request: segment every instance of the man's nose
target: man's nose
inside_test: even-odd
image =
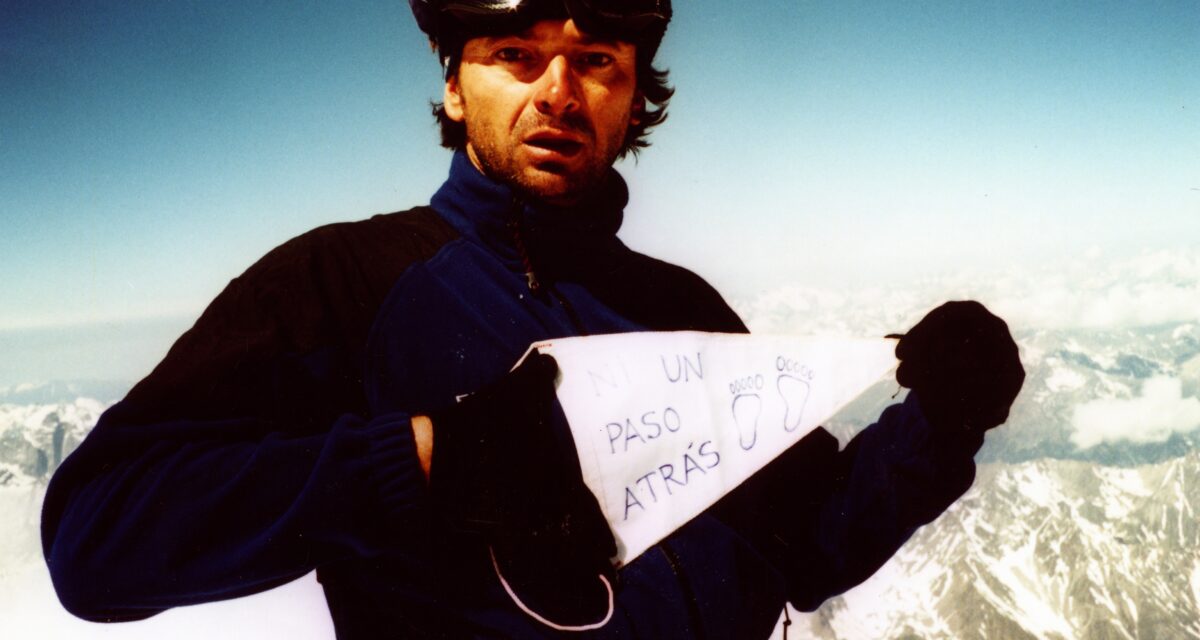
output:
[[[556,116],[575,111],[579,108],[579,90],[574,72],[565,56],[559,55],[550,60],[541,78],[539,78],[537,91],[534,97],[536,107],[539,112],[552,116]]]

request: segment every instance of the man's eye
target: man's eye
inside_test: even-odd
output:
[[[592,52],[583,54],[580,58],[580,61],[584,66],[598,68],[606,67],[610,65],[614,62],[613,56],[605,53]]]
[[[529,60],[530,56],[528,52],[522,49],[514,47],[507,47],[497,50],[495,54],[497,59],[506,62],[517,62]]]

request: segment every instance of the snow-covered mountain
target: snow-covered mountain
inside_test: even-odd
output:
[[[1153,253],[1118,262],[1093,254],[1035,274],[1014,274],[988,278],[965,273],[898,288],[833,290],[796,286],[775,290],[735,305],[754,332],[878,336],[906,330],[937,304],[950,299],[978,299],[1008,321],[1019,346],[1028,378],[1006,424],[990,433],[978,458],[982,463],[974,488],[938,520],[920,531],[875,577],[810,614],[798,615],[788,637],[834,639],[917,638],[1200,639],[1200,325],[1200,253]],[[895,381],[877,385],[827,425],[843,442],[876,417],[881,406],[898,399]]]
[[[7,571],[41,560],[38,529],[41,500],[49,478],[64,458],[77,446],[92,427],[105,407],[101,402],[87,398],[78,398],[70,401],[47,404],[0,404],[0,515],[0,583],[4,581]],[[1,595],[5,585],[0,585]]]
[[[1163,639],[1200,638],[1200,451],[1152,465],[1118,469],[1070,459],[982,465],[975,486],[937,521],[921,530],[882,570],[862,585],[826,603],[815,613],[793,617],[795,637],[830,639],[870,638],[1047,639]]]
[[[1093,330],[1046,330],[1017,334],[1027,374],[1025,386],[1005,426],[991,434],[982,460],[1022,461],[1046,456],[1096,461],[1105,464],[1133,465],[1173,458],[1195,448],[1200,441],[1200,357],[1200,328],[1195,322],[1137,329]],[[1176,390],[1174,396],[1156,397],[1154,387],[1165,384]]]
[[[0,486],[21,486],[36,482],[44,483],[67,455],[78,445],[93,426],[105,407],[101,402],[90,398],[77,398],[71,401],[48,404],[0,404]]]
[[[1005,425],[990,432],[977,459],[982,462],[1019,462],[1048,458],[1092,461],[1106,465],[1132,466],[1176,458],[1200,447],[1200,343],[1200,324],[1190,323],[1133,330],[1050,330],[1017,332],[1016,337],[1027,379]],[[877,384],[825,426],[844,442],[876,418],[883,406],[903,399],[893,379]]]

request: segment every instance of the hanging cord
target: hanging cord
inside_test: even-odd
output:
[[[517,595],[501,572],[493,549],[489,544],[489,552],[495,572],[505,590],[517,607],[534,619],[546,626],[558,631],[577,632],[596,630],[606,625],[612,618],[614,611],[614,594],[610,581],[602,574],[596,574],[606,588],[608,601],[606,614],[603,619],[595,623],[583,625],[560,625],[542,616],[527,606]]]
[[[787,640],[789,628],[792,623],[788,610],[789,605],[785,602],[783,611],[784,619],[782,626],[783,632],[782,636],[782,640]]]

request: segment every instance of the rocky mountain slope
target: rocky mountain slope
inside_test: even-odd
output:
[[[1161,639],[1200,638],[1200,451],[1152,465],[1127,468],[1106,467],[1081,461],[1047,460],[981,466],[976,485],[935,523],[924,528],[873,578],[810,614],[794,618],[796,637],[830,639],[870,638],[1053,639]]]
[[[0,486],[14,486],[46,481],[61,462],[79,443],[95,423],[105,406],[101,402],[88,398],[78,398],[71,401],[42,404],[0,404]]]

